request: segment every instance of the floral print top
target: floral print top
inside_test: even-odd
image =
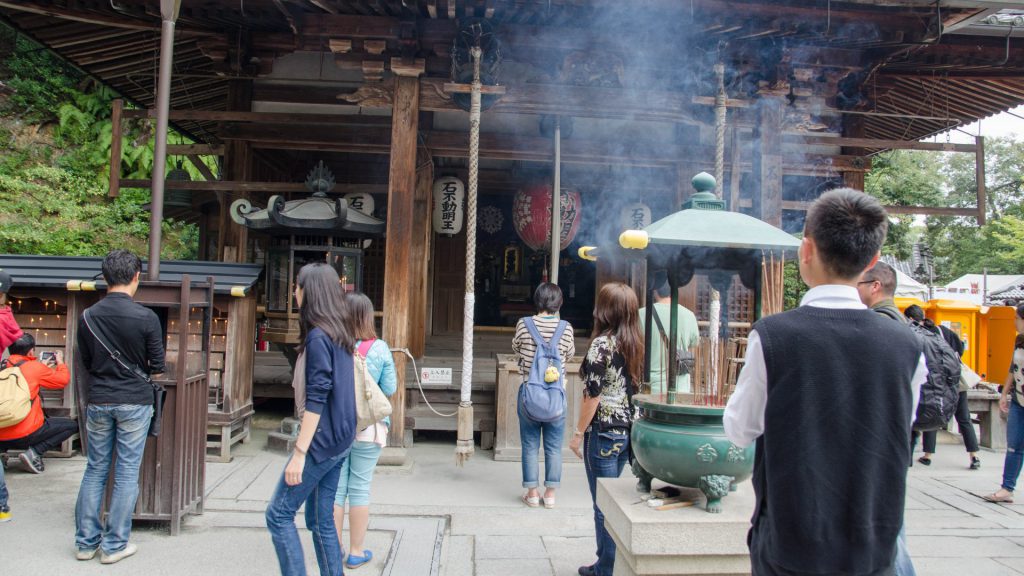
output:
[[[615,336],[598,336],[593,340],[581,367],[581,374],[584,386],[584,397],[601,399],[592,423],[600,430],[607,430],[617,428],[630,428],[633,414],[628,392],[632,392],[632,383],[627,369],[625,357],[617,350]]]

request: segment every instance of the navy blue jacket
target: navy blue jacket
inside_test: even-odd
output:
[[[338,346],[319,328],[313,328],[307,336],[305,345],[306,359],[306,411],[320,415],[320,420],[308,452],[315,462],[319,463],[349,450],[356,434],[356,413],[354,383],[354,366],[351,352]]]

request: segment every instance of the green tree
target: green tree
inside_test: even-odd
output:
[[[897,150],[877,155],[873,160],[872,170],[865,175],[865,191],[888,205],[941,205],[944,201],[942,167],[942,158],[932,153],[918,151]],[[912,247],[921,234],[915,229],[913,215],[891,215],[889,231],[883,252],[890,254],[902,260],[910,260],[912,253]]]
[[[0,25],[0,48],[0,78],[14,92],[0,101],[0,202],[5,207],[0,216],[0,252],[63,255],[100,255],[117,246],[146,253],[149,234],[149,213],[142,208],[150,199],[149,190],[123,190],[119,198],[106,198],[112,136],[111,111],[114,92],[82,74],[45,49]],[[150,121],[125,122],[123,132],[121,174],[128,178],[149,179],[153,163],[153,139]],[[163,223],[163,256],[169,258],[195,258],[199,233],[193,224],[168,220]],[[185,141],[180,135],[171,139]]]
[[[1019,257],[1024,247],[1024,234],[1013,235],[1024,215],[1024,147],[1021,142],[1012,138],[991,138],[986,141],[985,158],[987,198],[986,206],[987,222],[985,226],[979,227],[975,218],[959,217],[931,217],[927,219],[925,240],[935,254],[937,277],[942,281],[949,281],[967,273],[977,273],[985,269],[994,274],[1016,274],[1024,272],[1024,258]],[[974,156],[966,154],[949,154],[945,161],[942,172],[948,183],[945,205],[955,207],[974,207],[977,203],[977,188]]]

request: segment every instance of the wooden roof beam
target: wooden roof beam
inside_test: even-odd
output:
[[[154,18],[151,22],[143,20],[128,18],[107,13],[54,6],[50,4],[31,0],[0,0],[0,8],[4,8],[61,19],[121,29],[159,31],[161,27],[160,18]],[[206,35],[217,34],[213,31],[197,29],[190,26],[181,26],[176,29],[176,33]]]

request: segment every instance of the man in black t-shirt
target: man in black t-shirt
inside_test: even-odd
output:
[[[77,338],[78,352],[88,373],[86,425],[88,464],[82,480],[76,508],[76,558],[83,561],[92,559],[101,550],[101,563],[111,564],[134,554],[137,546],[129,541],[132,515],[138,495],[138,474],[153,413],[154,391],[146,376],[164,372],[164,352],[162,330],[155,312],[132,301],[139,285],[141,259],[126,250],[113,250],[103,260],[102,272],[107,285],[107,296],[86,310],[79,320]],[[108,505],[108,516],[104,524],[101,510],[110,468],[114,459],[116,445],[115,483]]]

